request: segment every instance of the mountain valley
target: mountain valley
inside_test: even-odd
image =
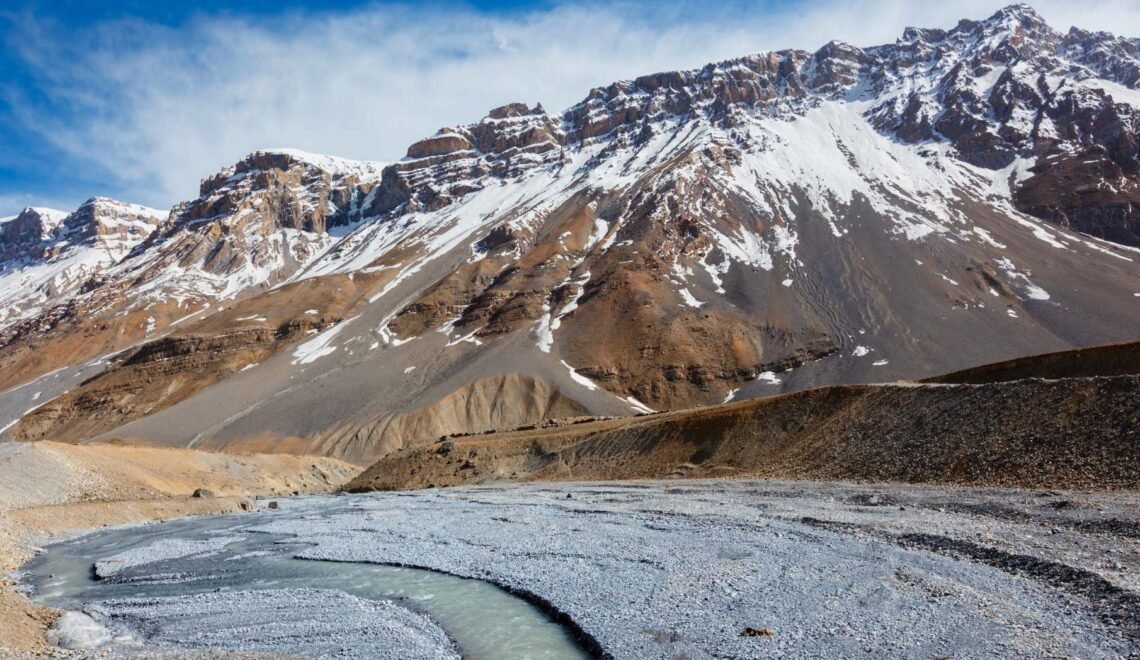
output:
[[[1075,28],[1059,32],[1029,5],[1017,4],[947,29],[906,28],[892,44],[762,52],[598,86],[562,112],[516,101],[412,142],[396,162],[360,161],[284,148],[259,149],[202,178],[196,196],[163,211],[99,196],[68,212],[33,206],[0,221],[0,565],[0,656],[101,657],[681,658],[763,657],[1134,657],[1140,648],[1140,58],[1140,39]]]

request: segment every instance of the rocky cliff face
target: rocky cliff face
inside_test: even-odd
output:
[[[186,369],[147,368],[147,383],[125,426],[114,428],[90,405],[121,377],[110,374],[80,385],[11,432],[85,438],[96,432],[178,444],[210,442],[349,451],[360,460],[383,448],[431,440],[422,422],[395,425],[477,383],[517,374],[595,414],[623,414],[706,404],[833,383],[914,378],[1025,354],[1133,337],[1140,317],[1140,259],[1132,200],[1137,193],[1138,41],[1100,33],[1055,31],[1026,6],[1014,5],[983,21],[963,21],[951,30],[908,29],[894,44],[865,48],[834,42],[814,52],[793,50],[752,55],[687,71],[659,73],[598,88],[560,115],[521,102],[502,106],[475,124],[445,128],[409,147],[405,159],[383,166],[286,151],[258,152],[204,181],[198,198],[185,203],[99,276],[50,297],[0,337],[0,364],[13,386],[59,367],[130,348],[105,368],[133,374],[134,355],[165,334],[219,347],[252,322],[274,337],[283,323],[305,328],[213,371],[219,378],[185,378]],[[30,216],[10,230],[26,246],[45,231]]]
[[[16,268],[20,264],[43,259],[48,255],[47,248],[60,222],[68,214],[50,209],[34,208],[26,208],[16,216],[0,221],[0,263],[4,264],[6,269]]]
[[[379,177],[379,166],[290,151],[257,152],[202,182],[198,199],[175,206],[168,224],[150,236],[111,276],[125,285],[120,296],[133,302],[163,300],[181,294],[188,305],[235,297],[286,280],[335,243],[329,232],[362,220],[362,204]]]
[[[10,328],[22,321],[33,320],[45,310],[97,284],[103,270],[121,261],[127,253],[151,234],[166,214],[156,210],[103,198],[91,198],[71,214],[48,209],[25,209],[21,214],[0,224],[0,325],[0,341],[4,341]]]
[[[1015,179],[1011,185],[1018,210],[1100,238],[1137,246],[1137,223],[1130,210],[1138,171],[1139,126],[1135,112],[1140,65],[1138,41],[1072,28],[1066,35],[1055,31],[1027,6],[1011,6],[983,22],[963,21],[953,31],[910,31],[898,45],[874,50],[877,56],[891,58],[902,48],[912,63],[932,56],[937,77],[929,76],[932,88],[896,97],[874,108],[875,123],[910,142],[946,140],[955,147],[957,158],[988,169],[1013,168]]]
[[[446,129],[412,146],[390,181],[391,201],[372,210],[387,211],[411,199],[432,210],[480,187],[469,182],[489,174],[503,178],[566,159],[566,150],[606,142],[600,156],[643,144],[677,118],[704,120],[728,131],[728,137],[744,150],[755,146],[741,128],[762,115],[788,118],[833,101],[864,104],[862,115],[876,128],[907,143],[945,145],[953,158],[991,171],[1014,167],[1013,191],[1020,211],[1103,238],[1137,246],[1129,201],[1137,170],[1138,127],[1134,112],[1140,68],[1140,41],[1072,28],[1066,35],[1052,29],[1027,5],[1012,5],[984,21],[964,20],[951,31],[910,29],[894,44],[864,49],[833,41],[817,51],[783,51],[753,55],[688,71],[661,73],[592,90],[586,99],[554,119],[521,103],[496,109],[480,124]],[[1068,196],[1047,190],[1064,186],[1054,180],[1065,176],[1065,165],[1102,157],[1106,168],[1081,168],[1080,192]]]

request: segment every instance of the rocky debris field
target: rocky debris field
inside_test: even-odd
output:
[[[338,574],[361,570],[361,562],[417,568],[492,584],[527,601],[577,639],[582,655],[623,658],[800,657],[1122,657],[1140,652],[1140,494],[756,481],[686,481],[481,487],[282,500],[279,510],[159,525],[166,541],[119,554],[122,574],[110,580],[146,583],[158,608],[145,613],[141,638],[169,649],[183,643],[204,651],[282,652],[271,621],[276,602],[289,598],[292,618],[311,612],[328,622],[327,608]],[[287,580],[254,598],[242,592],[275,585],[243,583],[264,572],[268,560],[316,567],[305,574],[320,577],[327,588],[304,592]],[[376,641],[357,637],[352,616],[319,628],[326,647],[292,639],[296,651],[326,648],[315,655],[353,655]],[[130,599],[100,598],[97,589],[71,607],[100,615],[111,628],[139,616]],[[171,541],[196,538],[231,539],[224,563],[215,550],[187,549],[193,556],[172,557]],[[449,632],[468,617],[498,618],[491,600],[480,599],[442,627]],[[230,579],[221,592],[206,596],[177,592],[197,580],[215,580]],[[207,617],[186,617],[191,598],[210,605]],[[174,574],[169,596],[160,586]],[[245,631],[229,638],[212,630]]]

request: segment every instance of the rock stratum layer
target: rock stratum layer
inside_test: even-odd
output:
[[[92,229],[100,213],[59,214],[33,209],[0,224],[0,432],[17,439],[100,440],[323,453],[363,462],[452,433],[540,422],[549,416],[616,415],[706,405],[821,386],[916,379],[1020,356],[1135,338],[1140,322],[1140,243],[1132,204],[1140,178],[1140,41],[1102,33],[1053,30],[1029,7],[1018,5],[947,30],[908,29],[894,44],[865,48],[834,42],[816,50],[759,53],[691,70],[655,74],[598,88],[560,115],[522,102],[501,106],[473,125],[449,127],[416,143],[395,163],[356,162],[286,150],[257,152],[202,182],[199,197],[158,215],[111,202],[122,231]],[[71,268],[73,251],[110,236],[118,247],[95,268]]]

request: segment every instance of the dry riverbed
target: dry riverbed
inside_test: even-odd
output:
[[[106,539],[106,557],[80,553],[84,561],[104,560],[105,584],[54,584],[52,597],[87,612],[126,642],[92,651],[132,654],[141,644],[211,653],[226,651],[354,656],[385,648],[423,656],[468,652],[453,630],[480,644],[471,634],[500,619],[489,595],[470,595],[464,585],[431,587],[478,604],[452,613],[409,596],[377,573],[375,593],[353,592],[363,570],[390,571],[391,565],[429,569],[411,574],[462,576],[533,603],[548,621],[529,624],[540,638],[556,624],[576,641],[578,654],[624,658],[727,657],[1122,657],[1140,652],[1140,496],[1134,494],[963,489],[764,481],[689,481],[482,487],[289,499],[277,510],[148,526],[128,550]],[[284,611],[313,627],[283,630],[273,618]]]

